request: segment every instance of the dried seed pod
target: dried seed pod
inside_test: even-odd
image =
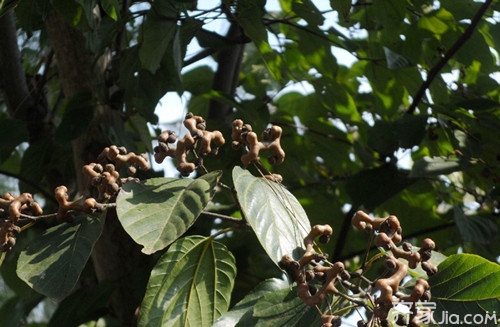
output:
[[[16,224],[23,212],[28,212],[34,215],[40,215],[43,213],[41,208],[33,199],[32,195],[29,193],[24,193],[16,197],[9,193],[4,194],[4,199],[2,199],[2,207],[8,210],[9,214],[9,218],[12,223]]]
[[[337,327],[341,326],[341,320],[340,316],[334,315],[322,315],[321,319],[322,325],[322,327]]]
[[[393,256],[387,256],[385,263],[385,265],[388,269],[395,270],[391,276],[387,278],[378,279],[375,284],[376,288],[380,290],[381,294],[375,302],[379,304],[383,303],[385,308],[391,308],[393,300],[393,296],[398,290],[400,284],[402,280],[407,274],[407,268],[405,264],[398,260]]]
[[[285,153],[280,144],[282,132],[281,127],[273,125],[262,133],[262,142],[259,141],[256,133],[252,131],[251,126],[242,124],[244,122],[238,119],[233,122],[233,130],[232,134],[233,144],[232,142],[233,148],[237,148],[243,145],[246,147],[247,153],[242,156],[241,160],[244,165],[248,165],[255,160],[259,160],[260,151],[270,150],[274,153],[268,157],[269,163],[273,165],[281,164],[285,158]]]
[[[80,198],[74,201],[69,201],[66,186],[60,186],[55,189],[55,198],[59,205],[58,211],[56,217],[60,221],[68,220],[67,213],[72,210],[79,211],[87,213],[92,213],[98,209],[98,205],[97,201],[93,198]]]
[[[421,262],[421,266],[424,271],[426,272],[429,277],[435,274],[438,270],[438,268],[428,261],[423,261],[425,262]]]
[[[402,248],[403,250],[408,252],[412,251],[413,246],[412,244],[408,242],[405,242],[402,244]]]
[[[427,238],[423,240],[422,245],[418,252],[420,253],[422,260],[422,261],[426,261],[430,259],[432,255],[432,250],[434,250],[435,246],[435,242],[431,239],[429,238]]]

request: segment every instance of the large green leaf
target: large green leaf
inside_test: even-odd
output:
[[[139,244],[144,246],[142,252],[149,254],[165,248],[183,234],[193,223],[210,200],[214,189],[221,175],[221,171],[215,171],[197,179],[180,178],[153,178],[140,183],[130,182],[123,186],[117,198],[117,212],[119,220],[128,234]]]
[[[53,299],[60,300],[66,297],[72,290],[89,258],[95,243],[101,234],[104,221],[103,217],[82,215],[75,218],[73,223],[66,223],[50,228],[29,244],[19,257],[17,269],[18,276],[36,291]]]
[[[238,199],[246,219],[253,229],[257,237],[271,259],[277,264],[285,254],[291,254],[294,259],[299,259],[303,252],[303,240],[310,231],[311,228],[309,220],[304,210],[296,198],[283,186],[261,177],[255,177],[249,172],[237,166],[233,170],[233,179]]]
[[[175,19],[168,19],[157,16],[153,14],[147,17],[143,26],[144,30],[144,35],[139,52],[139,57],[144,68],[153,73],[160,67],[160,63],[170,43],[173,42],[178,26]]]
[[[330,0],[330,5],[333,9],[337,11],[339,15],[343,20],[343,21],[347,21],[349,20],[349,16],[352,5],[352,1],[350,0]]]
[[[368,130],[369,136],[368,145],[376,151],[384,155],[390,155],[399,148],[410,148],[419,144],[425,135],[428,116],[426,115],[406,115],[393,121],[381,120],[376,121],[373,127]]]
[[[23,176],[23,181],[19,181],[19,187],[21,192],[35,193],[40,190],[33,186],[35,185],[42,187],[44,182],[43,178],[44,176],[44,172],[51,158],[51,154],[53,149],[53,141],[44,138],[29,143],[30,145],[23,154],[20,169],[20,175]]]
[[[289,283],[285,281],[280,279],[273,278],[264,281],[259,284],[256,288],[249,293],[229,311],[220,317],[217,321],[212,327],[217,327],[236,326],[243,316],[250,314],[251,315],[254,307],[257,302],[265,295],[270,292],[274,292],[280,290],[285,289],[289,290]]]
[[[469,163],[463,160],[459,159],[438,157],[424,157],[416,161],[413,166],[409,176],[414,178],[419,177],[434,177],[440,175],[444,175],[449,174],[453,172],[466,169],[469,165]]]
[[[437,303],[437,310],[433,318],[438,322],[452,315],[457,315],[463,320],[467,314],[473,315],[481,315],[485,319],[487,311],[491,315],[494,311],[499,312],[500,306],[500,266],[479,256],[471,254],[457,254],[449,257],[438,266],[439,271],[428,279],[432,292],[432,299]],[[497,322],[491,320],[483,326],[497,326]],[[447,322],[439,325],[442,326],[448,326]]]
[[[102,8],[106,13],[106,14],[115,21],[119,20],[120,14],[120,5],[117,0],[101,0],[101,4]]]
[[[236,272],[235,259],[225,246],[213,240],[213,238],[195,235],[181,239],[174,243],[165,254],[161,256],[151,274],[139,316],[139,327],[148,326],[167,326],[172,327],[181,326],[185,327],[192,326],[200,327],[205,326],[211,326],[228,309]]]
[[[252,310],[247,311],[239,321],[236,327],[252,327],[256,326],[261,327],[288,326],[292,327],[295,326],[299,327],[310,326],[320,326],[320,314],[318,314],[318,308],[314,306],[307,306],[297,295],[297,287],[291,288],[284,288],[272,291],[265,292],[262,297],[258,299],[254,305]]]
[[[111,295],[115,289],[115,285],[110,282],[104,282],[92,287],[85,287],[77,290],[61,302],[52,316],[48,325],[48,327],[53,327],[64,326],[68,327],[73,326],[79,326],[83,323],[92,319],[104,311]]]
[[[408,178],[406,171],[398,169],[395,165],[390,164],[386,164],[376,168],[362,171],[357,174],[352,176],[347,180],[346,187],[346,192],[350,197],[353,204],[362,205],[368,210],[372,210],[389,199],[408,187],[416,181]]]
[[[247,36],[252,40],[259,51],[270,73],[274,79],[280,81],[282,78],[282,70],[283,60],[272,48],[268,41],[267,31],[262,18],[264,14],[264,1],[247,0],[238,2],[238,15],[235,16]]]
[[[462,237],[465,241],[477,243],[482,244],[488,244],[492,242],[498,234],[499,227],[491,220],[484,217],[473,215],[465,215],[464,211],[458,206],[454,206],[454,218],[458,229]]]

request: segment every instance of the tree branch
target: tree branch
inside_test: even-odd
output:
[[[421,101],[424,96],[426,91],[430,86],[434,79],[436,78],[440,71],[446,64],[455,54],[466,42],[471,36],[473,32],[489,7],[494,0],[486,0],[473,18],[469,26],[462,35],[452,46],[429,72],[426,80],[417,91],[413,97],[413,101],[406,113],[409,114],[413,114],[416,108]]]
[[[236,41],[234,44],[223,50],[217,56],[218,67],[215,74],[212,88],[217,91],[230,96],[234,95],[238,84],[239,74],[243,57],[244,43],[238,42],[244,35],[242,30],[237,22],[232,22],[227,34],[227,39]],[[211,100],[209,106],[208,115],[208,119],[215,120],[222,122],[229,127],[233,118],[231,106],[220,102],[216,100]]]
[[[7,107],[8,112],[11,117],[26,121],[31,140],[35,140],[40,138],[44,130],[44,119],[47,113],[47,108],[37,103],[31,95],[27,82],[17,41],[17,35],[15,21],[11,10],[4,15],[0,17],[0,91],[3,91],[3,97]]]
[[[12,11],[10,11],[0,18],[0,88],[4,91],[3,94],[7,107],[8,112],[12,117],[21,118],[25,115],[25,108],[32,105],[30,95],[21,61],[21,58],[17,42],[17,36],[15,23]]]
[[[33,182],[27,179],[20,175],[15,174],[11,172],[1,169],[0,170],[0,174],[14,178],[38,190],[45,198],[45,199],[57,204],[52,194],[49,193],[44,189],[38,185],[38,183]]]

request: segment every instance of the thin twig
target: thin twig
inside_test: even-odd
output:
[[[221,214],[206,211],[202,211],[201,215],[202,214],[213,217],[221,219],[227,221],[233,222],[239,225],[240,228],[244,229],[248,229],[251,227],[250,226],[246,220],[242,218],[237,218]]]
[[[38,185],[35,183],[27,179],[20,175],[1,169],[0,170],[0,174],[14,178],[38,190],[46,199],[51,201],[55,203],[57,203],[53,196]]]
[[[470,37],[488,8],[494,0],[486,0],[473,18],[470,24],[462,35],[448,50],[438,62],[429,72],[426,80],[417,91],[413,97],[412,103],[406,112],[408,114],[413,114],[416,108],[421,101],[424,96],[426,91],[430,86],[433,81],[437,76],[441,70],[446,64],[455,54],[466,42]]]
[[[231,227],[229,227],[219,231],[212,235],[210,235],[210,238],[214,239],[220,235],[224,234],[233,230],[233,228]]]
[[[35,216],[24,214],[21,213],[20,216],[22,218],[35,222],[39,220],[45,219],[54,218],[57,216],[57,213],[42,215]]]
[[[274,125],[283,126],[293,127],[291,128],[299,129],[330,139],[352,146],[354,144],[353,143],[345,139],[343,139],[331,134],[322,132],[308,127],[303,125],[297,125],[292,123],[284,122],[270,122]]]

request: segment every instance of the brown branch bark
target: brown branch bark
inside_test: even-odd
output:
[[[3,95],[9,114],[13,117],[21,117],[25,116],[26,108],[32,105],[26,80],[22,66],[20,53],[17,42],[17,36],[15,23],[12,10],[0,18],[0,87],[3,91]]]
[[[7,110],[11,117],[25,121],[27,124],[31,140],[35,140],[41,137],[44,130],[44,120],[47,113],[47,109],[36,102],[31,95],[29,89],[23,67],[17,41],[17,34],[13,12],[9,11],[4,15],[0,17],[0,89],[6,104]]]
[[[408,109],[406,113],[409,114],[413,114],[419,104],[424,96],[426,91],[430,86],[441,70],[446,64],[466,42],[469,39],[479,23],[489,7],[494,0],[486,0],[475,15],[472,20],[468,27],[462,35],[448,50],[444,55],[432,69],[428,72],[426,80],[417,91],[413,97],[412,103]]]
[[[236,88],[238,84],[239,74],[243,57],[244,45],[241,41],[243,37],[243,32],[238,23],[233,22],[228,31],[226,38],[229,40],[234,41],[234,44],[225,49],[221,50],[217,57],[218,67],[215,74],[212,88],[217,91],[230,96],[234,96]],[[220,102],[216,100],[211,100],[209,106],[208,119],[222,122],[229,127],[233,119],[232,108],[231,106]]]

